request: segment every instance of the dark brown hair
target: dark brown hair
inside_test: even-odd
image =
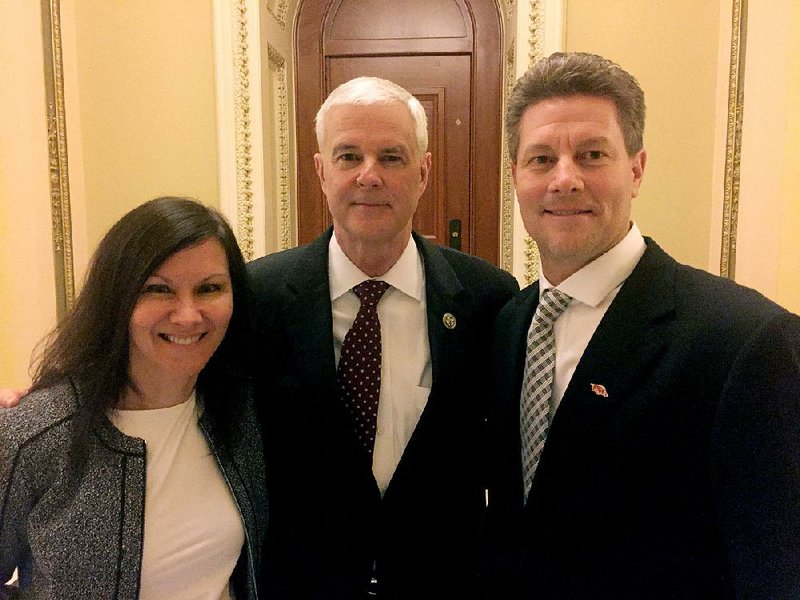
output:
[[[528,107],[547,98],[580,95],[609,98],[616,106],[619,124],[623,134],[626,150],[631,157],[642,148],[646,108],[643,92],[635,78],[615,63],[598,55],[576,52],[564,53],[555,53],[537,62],[519,79],[508,100],[505,121],[508,149],[512,162],[516,162],[519,145],[519,128],[522,117]]]

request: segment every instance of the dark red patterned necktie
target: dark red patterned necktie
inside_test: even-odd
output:
[[[337,374],[337,382],[341,398],[353,417],[356,433],[371,458],[373,451],[377,425],[377,417],[381,379],[381,339],[380,324],[377,312],[377,304],[389,286],[387,282],[375,280],[366,280],[352,289],[359,298],[361,305],[352,326],[344,338]]]

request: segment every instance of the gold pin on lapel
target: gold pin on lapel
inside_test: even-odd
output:
[[[442,320],[445,327],[451,330],[455,328],[457,323],[456,318],[452,313],[446,312],[443,316]]]
[[[599,384],[591,383],[591,391],[595,394],[607,398],[609,397],[606,389],[603,385]]]

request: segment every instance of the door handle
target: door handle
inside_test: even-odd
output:
[[[461,250],[461,220],[457,219],[450,219],[448,227],[448,233],[449,247],[456,250]]]

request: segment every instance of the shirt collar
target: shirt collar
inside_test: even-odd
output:
[[[630,230],[624,238],[615,246],[573,274],[556,287],[576,300],[595,308],[627,279],[641,258],[646,248],[646,244],[642,235],[636,224],[632,223]],[[540,299],[544,290],[553,286],[542,273],[540,264],[540,281],[539,289]]]
[[[408,244],[398,260],[384,275],[374,279],[382,280],[407,295],[419,301],[423,300],[424,288],[424,274],[422,258],[413,239],[409,237]],[[357,267],[345,254],[338,243],[334,232],[329,243],[328,267],[331,301],[335,300],[349,291],[355,286],[370,278]]]

